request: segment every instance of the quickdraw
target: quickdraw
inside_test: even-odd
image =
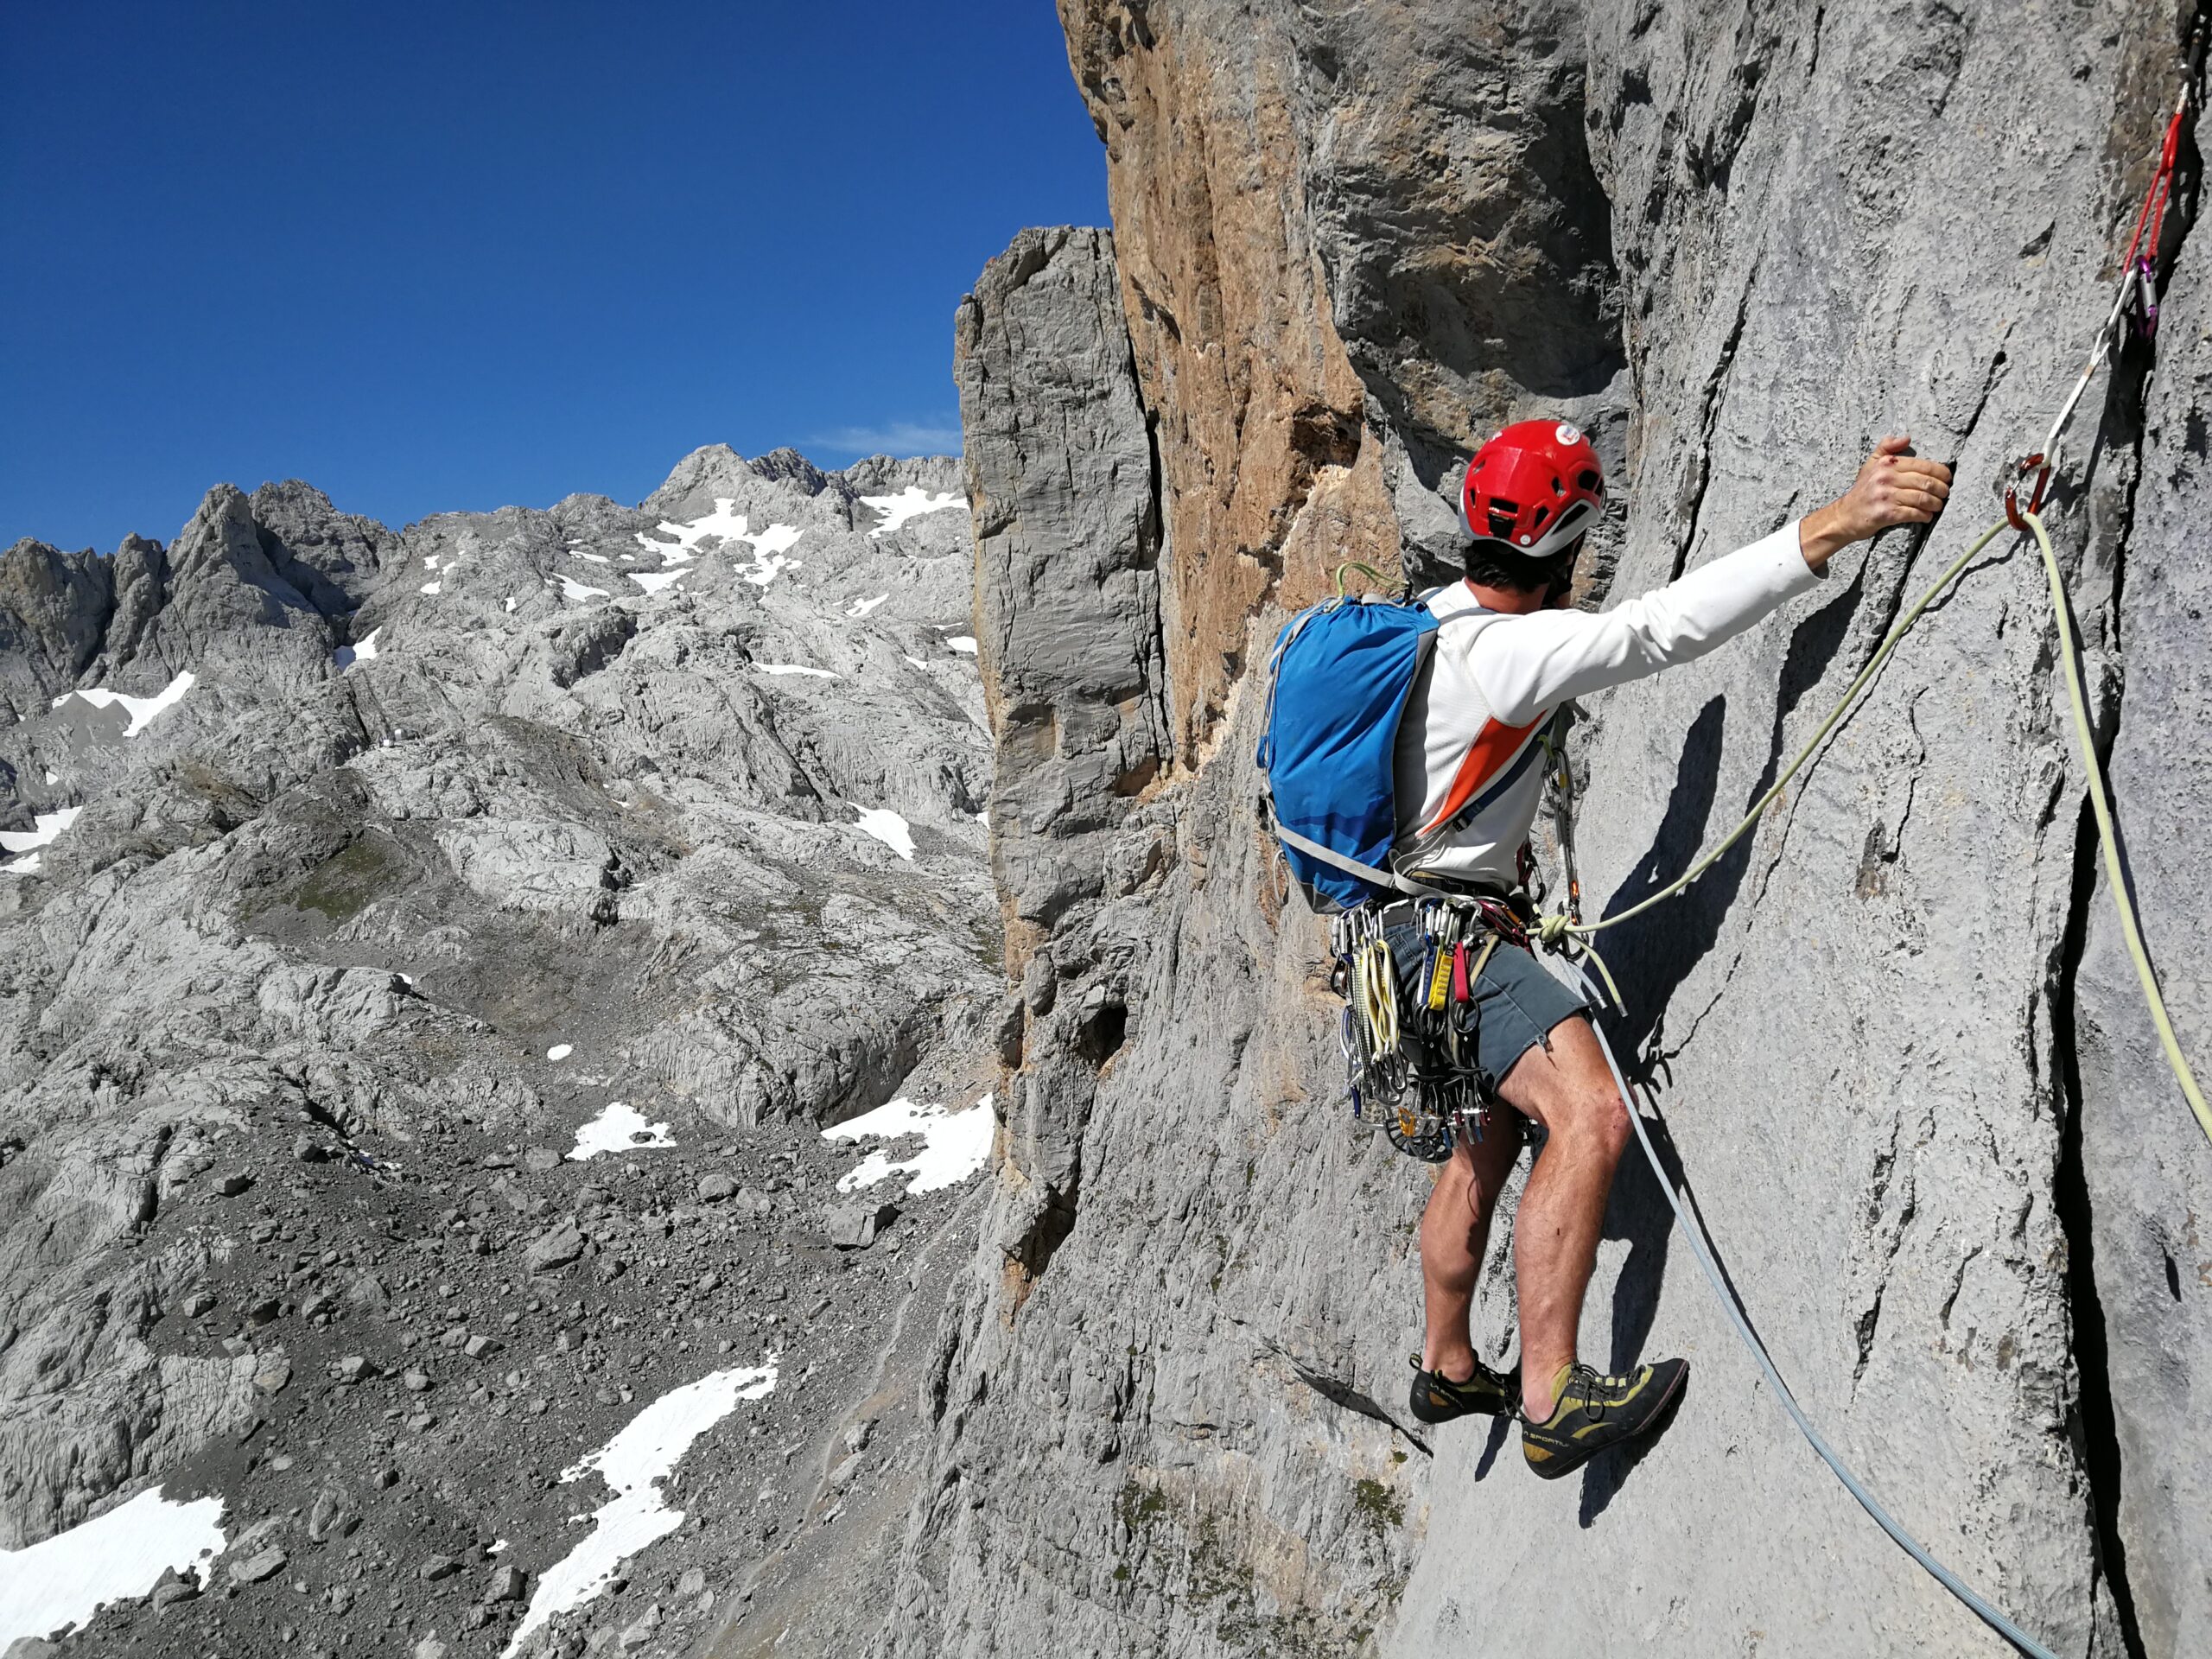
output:
[[[2006,523],[2015,532],[2029,533],[2026,514],[2040,514],[2050,476],[2061,465],[2061,442],[2093,379],[2110,357],[2126,321],[2136,337],[2147,343],[2155,334],[2158,318],[2158,277],[2166,214],[2192,110],[2192,93],[2202,79],[2208,40],[2212,40],[2212,16],[2201,7],[2189,23],[2185,43],[2186,70],[2161,145],[2158,165],[2138,213],[2130,243],[2120,263],[2119,284],[2112,305],[2093,340],[2089,354],[2039,448],[2015,462],[2002,490]],[[2032,494],[2024,507],[2018,495],[2032,479]]]

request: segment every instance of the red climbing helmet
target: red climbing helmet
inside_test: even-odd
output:
[[[1479,448],[1467,469],[1463,486],[1463,514],[1472,536],[1504,543],[1513,553],[1534,560],[1546,560],[1564,550],[1594,524],[1603,509],[1604,483],[1601,462],[1586,436],[1572,423],[1531,419],[1510,425]]]

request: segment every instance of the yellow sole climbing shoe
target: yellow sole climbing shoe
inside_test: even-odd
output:
[[[1454,1382],[1440,1373],[1422,1370],[1419,1356],[1410,1358],[1415,1373],[1410,1390],[1409,1408],[1413,1415],[1424,1423],[1437,1424],[1471,1414],[1504,1415],[1516,1411],[1519,1402],[1519,1371],[1502,1376],[1477,1361],[1472,1375],[1465,1382]]]
[[[1541,1424],[1522,1420],[1522,1449],[1529,1465],[1540,1478],[1556,1479],[1573,1471],[1599,1452],[1636,1439],[1657,1427],[1682,1389],[1688,1369],[1686,1360],[1669,1359],[1643,1366],[1628,1377],[1600,1376],[1587,1365],[1574,1365],[1560,1395],[1551,1420]]]

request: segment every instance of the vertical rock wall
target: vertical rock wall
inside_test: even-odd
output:
[[[2195,1453],[2212,1393],[2212,1188],[2204,1137],[2183,1108],[2144,1005],[2101,868],[2089,864],[2086,840],[2077,868],[2072,947],[2082,950],[2072,1007],[2075,1068],[2063,1074],[2080,1183],[2061,1185],[2060,1203],[2073,1205],[2077,1335],[2083,1367],[2105,1366],[2108,1385],[2084,1403],[2083,1437],[2105,1476],[2097,1491],[2101,1538],[2123,1560],[2146,1652],[2187,1653],[2212,1616],[2212,1470]],[[2205,435],[2212,403],[2212,298],[2202,243],[2186,247],[2161,315],[2158,365],[2141,435],[2142,482],[2124,543],[2126,563],[2115,607],[2125,682],[2109,763],[2127,855],[2146,935],[2183,1046],[2202,1077],[2212,1046],[2212,976],[2204,941],[2212,935],[2212,887],[2204,878],[2199,836],[2212,817],[2212,677],[2206,671],[2207,613],[2212,603],[2204,526],[2212,517]]]
[[[996,1231],[941,1350],[936,1464],[884,1645],[894,1653],[1990,1652],[2002,1646],[1886,1541],[1796,1438],[1730,1335],[1639,1166],[1617,1183],[1582,1342],[1600,1365],[1681,1351],[1697,1366],[1681,1419],[1648,1455],[1538,1484],[1501,1425],[1408,1434],[1397,1414],[1419,1312],[1412,1230],[1426,1185],[1338,1103],[1323,944],[1256,829],[1253,672],[1281,619],[1344,556],[1432,571],[1452,553],[1453,459],[1497,420],[1557,410],[1595,428],[1622,483],[1590,588],[1656,586],[1840,491],[1875,435],[1903,429],[1961,470],[1955,509],[1929,539],[1893,536],[1842,561],[1828,588],[1708,661],[1596,701],[1582,753],[1585,883],[1594,910],[1618,912],[1672,876],[1767,786],[1916,590],[1994,515],[1988,480],[2041,433],[2108,300],[2110,249],[2177,77],[2171,6],[1303,5],[1064,0],[1073,67],[1109,151],[1125,344],[1102,304],[1107,247],[1078,233],[1027,237],[988,272],[961,319],[962,391],[981,550],[978,625],[999,705],[995,855],[1022,965]],[[2158,1059],[2094,881],[2038,567],[2002,542],[1923,626],[1779,809],[1687,899],[1607,938],[1629,1007],[1617,1027],[1675,1163],[1766,1340],[1806,1406],[1910,1528],[2058,1652],[2177,1654],[2204,1605],[2204,1465],[2188,1428],[2209,1255],[2196,1237],[2212,1163]],[[2094,392],[2054,508],[2153,936],[2193,1051],[2207,1046],[2186,851],[2206,655],[2185,543],[2201,513],[2204,315],[2184,249],[2146,404],[2137,364]],[[1510,1352],[1510,1278],[1494,1255],[1477,1318],[1485,1350]],[[1157,540],[1131,487],[1148,429]]]

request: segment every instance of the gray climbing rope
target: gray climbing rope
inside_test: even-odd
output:
[[[1600,1048],[1643,1153],[1703,1274],[1746,1348],[1750,1351],[1783,1406],[1810,1446],[1872,1519],[1929,1573],[2021,1653],[2039,1659],[2056,1659],[2051,1650],[2032,1638],[1940,1561],[1889,1513],[1813,1426],[1778,1370],[1719,1266],[1707,1240],[1667,1174],[1602,1027],[1592,1021]],[[1599,991],[1579,962],[1566,962],[1593,1005],[1601,1001]]]

